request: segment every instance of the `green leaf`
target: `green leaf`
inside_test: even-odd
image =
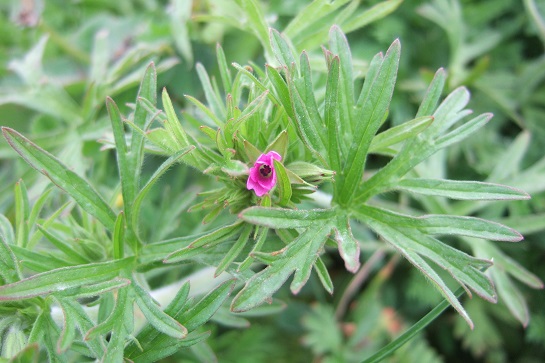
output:
[[[491,119],[493,115],[489,113],[485,113],[487,114],[482,114],[466,122],[462,125],[446,134],[438,138],[436,141],[435,149],[438,150],[442,148],[445,148],[462,140],[468,137],[473,134],[487,123]]]
[[[173,137],[166,129],[160,128],[156,128],[147,132],[146,135],[147,139],[154,145],[170,154],[175,153],[179,148],[177,141]]]
[[[191,96],[185,94],[185,98],[193,104],[202,111],[205,115],[209,117],[210,119],[216,126],[221,127],[224,125],[224,122],[210,109],[203,103],[197,99]]]
[[[338,201],[340,205],[347,205],[353,201],[353,196],[361,182],[367,154],[373,137],[380,126],[388,110],[396,79],[400,53],[400,44],[397,39],[390,47],[380,65],[380,67],[376,75],[373,79],[366,79],[366,83],[370,82],[368,97],[364,98],[361,108],[358,101],[358,109],[356,112],[356,119],[363,124],[358,126],[355,130],[354,140],[347,156],[346,164],[348,167],[344,175],[339,175],[337,180],[339,193],[338,196]]]
[[[469,93],[466,88],[460,87],[455,90],[442,102],[433,115],[434,121],[430,126],[416,137],[408,140],[396,156],[384,167],[364,182],[358,190],[358,194],[355,198],[355,203],[359,204],[370,198],[372,195],[387,191],[390,185],[394,183],[421,162],[439,150],[463,139],[484,125],[489,120],[490,114],[480,115],[444,135],[450,127],[471,113],[471,110],[463,110],[469,100]]]
[[[54,292],[91,284],[111,279],[117,276],[120,270],[129,267],[133,262],[133,258],[129,258],[121,260],[66,267],[44,272],[11,284],[0,286],[0,301],[7,301],[31,298],[37,296],[46,295]]]
[[[225,162],[221,169],[223,172],[230,176],[235,177],[247,176],[249,172],[248,166],[244,163],[238,160],[234,159],[235,160],[229,160]]]
[[[261,3],[255,0],[236,0],[237,4],[241,7],[243,11],[246,16],[246,21],[248,21],[248,26],[250,30],[254,33],[261,43],[265,51],[266,58],[270,61],[271,50],[269,42],[269,35],[268,26],[264,16],[263,12],[260,7]]]
[[[285,302],[272,298],[267,304],[256,307],[248,311],[237,313],[237,316],[250,317],[260,317],[264,316],[275,315],[285,310],[287,306]]]
[[[58,299],[63,311],[64,317],[63,331],[59,339],[58,344],[59,348],[64,348],[58,350],[63,351],[69,347],[67,337],[65,334],[66,329],[73,329],[74,333],[76,325],[77,325],[82,335],[83,335],[94,326],[94,322],[90,318],[78,302],[70,298],[66,299]],[[85,342],[97,359],[102,356],[105,349],[105,340],[102,338]]]
[[[70,347],[75,339],[76,333],[76,318],[69,307],[68,310],[65,305],[59,300],[63,313],[63,322],[61,334],[57,343],[57,350],[59,353],[63,353],[67,351]]]
[[[47,328],[46,326],[48,317],[50,316],[50,311],[46,310],[41,310],[34,321],[28,337],[28,344],[40,343],[43,339],[43,333]]]
[[[219,43],[218,43],[216,47],[216,54],[221,78],[223,87],[226,94],[230,94],[231,92],[232,79],[223,49]]]
[[[197,63],[195,67],[198,76],[201,82],[207,103],[214,114],[219,120],[226,120],[226,111],[225,104],[221,100],[220,96],[214,89],[211,83],[209,76],[204,67],[201,63]]]
[[[334,237],[338,244],[339,253],[345,262],[345,266],[347,270],[353,273],[357,272],[360,266],[359,256],[360,258],[360,248],[359,243],[352,234],[349,219],[345,216],[337,215],[337,222],[334,228]]]
[[[57,350],[57,342],[60,335],[60,329],[57,325],[53,320],[49,312],[39,316],[39,318],[41,321],[33,327],[33,333],[36,327],[41,330],[37,333],[41,335],[39,339],[40,343],[40,347],[44,347],[48,354],[49,362],[54,363],[61,363],[65,361],[62,357]]]
[[[52,226],[56,222],[58,218],[67,208],[71,208],[75,203],[72,201],[68,201],[62,205],[55,210],[52,214],[48,216],[45,220],[41,221],[42,228],[48,228]],[[28,244],[27,249],[34,249],[36,245],[42,237],[44,235],[39,230],[34,232],[30,239]],[[36,221],[32,224],[37,225]]]
[[[37,222],[40,214],[50,195],[53,190],[52,187],[45,190],[38,198],[34,203],[31,209],[28,219],[28,225],[31,229]],[[33,248],[32,242],[34,235],[30,239],[27,248]]]
[[[117,153],[117,162],[121,184],[121,189],[122,193],[124,210],[127,217],[127,224],[130,231],[133,227],[131,218],[132,208],[139,186],[140,165],[136,165],[136,161],[133,150],[129,153],[127,147],[123,121],[119,110],[116,104],[111,98],[107,98],[106,103],[113,130]],[[132,138],[134,139],[139,133],[133,131]],[[141,139],[140,135],[138,138]]]
[[[450,289],[434,270],[420,255],[407,245],[403,246],[403,241],[408,240],[406,235],[399,233],[394,229],[382,224],[371,223],[370,226],[390,243],[399,248],[400,253],[404,255],[407,259],[427,277],[431,280],[434,285],[438,288],[441,293],[467,322],[470,327],[473,327],[473,323],[465,310]]]
[[[330,170],[324,169],[314,164],[302,161],[296,161],[287,165],[287,170],[292,172],[299,179],[297,183],[307,184],[307,185],[315,188],[317,186],[302,182],[301,183],[301,178],[309,180],[313,182],[323,181],[328,178],[331,179],[335,174],[335,172]],[[297,181],[292,181],[293,184]]]
[[[102,296],[99,303],[97,315],[96,319],[98,324],[90,330],[84,337],[85,341],[91,339],[99,335],[108,333],[113,325],[111,320],[120,312],[115,310],[121,310],[118,306],[118,300],[119,292],[114,293],[109,293]],[[110,325],[109,330],[103,327],[105,325]],[[131,303],[135,303],[132,299]],[[121,289],[124,290],[129,290],[127,289]],[[95,332],[98,330],[100,332]],[[125,292],[125,296],[127,296]]]
[[[50,254],[47,254],[42,251],[38,252],[34,252],[24,248],[19,247],[15,245],[10,245],[11,248],[17,259],[22,267],[27,268],[33,271],[40,272],[48,271],[59,268],[63,268],[67,266],[67,260],[58,258]]]
[[[274,141],[269,144],[264,152],[265,153],[269,153],[267,152],[273,151],[277,152],[282,158],[281,160],[285,160],[285,159],[287,155],[289,143],[289,139],[288,134],[286,130],[281,131],[275,139]]]
[[[337,123],[341,123],[335,130],[342,131],[341,137],[347,134],[352,134],[355,129],[356,125],[354,109],[355,104],[354,77],[353,72],[352,57],[349,45],[345,35],[338,26],[334,25],[329,31],[329,40],[330,50],[335,56],[332,60],[330,66],[330,72],[339,72],[338,76],[332,75],[337,78],[332,85],[333,94],[328,96],[326,87],[326,106],[328,98],[333,97],[331,102],[337,106],[335,108],[338,112],[338,118]],[[340,66],[339,70],[334,70],[336,57]],[[328,130],[331,138],[332,130]],[[341,171],[338,168],[333,170]],[[328,73],[328,80],[330,75]]]
[[[391,185],[393,189],[402,190],[414,193],[451,198],[461,200],[523,200],[531,198],[528,194],[518,189],[511,187],[498,184],[488,183],[473,181],[462,181],[438,179],[403,179]]]
[[[14,230],[12,225],[10,221],[4,214],[0,214],[0,236],[2,236],[6,244],[10,245],[14,245],[16,244],[16,240]]]
[[[330,276],[326,266],[325,265],[321,258],[318,258],[315,263],[314,268],[314,269],[318,276],[324,288],[328,293],[333,294],[334,288],[333,283]]]
[[[132,217],[133,219],[132,223],[135,228],[138,232],[138,219],[140,212],[141,204],[144,199],[153,186],[160,178],[165,173],[182,158],[187,154],[191,152],[195,148],[194,146],[190,146],[176,152],[161,164],[161,166],[157,169],[138,193],[134,200]]]
[[[259,254],[261,249],[265,242],[267,238],[268,232],[269,229],[264,227],[257,227],[254,236],[255,241],[252,249],[247,258],[242,262],[240,264],[236,272],[240,272],[244,271],[250,267],[256,257],[255,254]]]
[[[298,293],[308,279],[318,255],[324,244],[330,232],[331,226],[329,223],[315,223],[313,227],[309,228],[282,250],[275,254],[275,260],[265,269],[256,274],[248,280],[245,286],[237,295],[234,299],[231,305],[232,312],[240,312],[249,310],[261,304],[272,297],[272,296],[283,284],[294,271],[295,275],[291,285],[291,289],[293,293]]]
[[[304,228],[314,226],[320,224],[327,224],[335,215],[335,210],[331,209],[296,210],[289,209],[257,207],[251,207],[242,211],[239,215],[240,218],[247,222],[276,229],[281,228]]]
[[[334,2],[331,2],[327,0],[314,0],[299,12],[296,15],[285,28],[284,32],[288,38],[294,38],[299,35],[304,33],[305,30],[313,26],[316,22],[329,14],[333,13],[337,9],[351,0],[338,0]]]
[[[102,323],[108,328],[106,332],[111,331],[111,333],[106,352],[103,358],[103,362],[119,362],[123,361],[124,353],[124,345],[125,347],[127,337],[132,334],[134,317],[133,310],[134,298],[130,293],[132,290],[128,288],[123,288],[118,291],[116,303],[114,310],[106,322]],[[87,334],[87,338],[89,338],[91,332],[101,325],[97,326]]]
[[[6,237],[0,233],[0,275],[5,283],[12,283],[18,281],[21,277],[21,273],[18,262],[8,243],[6,243]],[[1,214],[0,217],[4,217]]]
[[[243,143],[244,147],[244,151],[248,157],[251,164],[254,164],[259,157],[262,153],[261,151],[248,141],[246,140],[245,139]]]
[[[279,195],[279,199],[278,204],[281,206],[287,206],[291,200],[292,192],[291,184],[286,170],[282,163],[276,160],[273,160],[275,171],[277,175],[277,190]]]
[[[515,139],[496,159],[496,165],[489,175],[487,180],[494,181],[500,181],[510,176],[515,175],[521,171],[521,164],[530,144],[531,134],[527,131],[520,133]]]
[[[273,251],[273,253],[268,253],[259,251],[251,252],[251,256],[256,260],[264,264],[269,265],[273,263],[276,259],[276,255]]]
[[[233,61],[232,66],[236,69],[243,75],[247,77],[256,87],[256,91],[262,92],[259,97],[264,98],[265,95],[270,99],[276,104],[279,104],[280,100],[276,98],[276,96],[269,94],[269,90],[267,86],[256,77],[253,73],[254,70],[249,70],[247,66],[245,67]],[[255,109],[251,114],[246,116],[247,117],[254,113]],[[256,100],[252,101],[253,102]]]
[[[382,209],[367,206],[363,206],[358,209],[364,213],[370,213],[380,219],[382,222],[399,227],[419,229],[428,234],[453,235],[461,235],[470,237],[481,238],[492,240],[516,242],[522,240],[523,237],[516,231],[498,223],[475,217],[443,215],[427,215],[419,217],[414,217],[397,213]]]
[[[232,262],[239,256],[243,249],[246,245],[253,229],[253,226],[249,224],[245,224],[242,229],[240,234],[237,240],[227,253],[224,258],[220,261],[214,274],[215,277],[219,276],[223,272],[227,269]]]
[[[514,259],[508,256],[494,244],[490,242],[477,239],[465,238],[466,241],[471,241],[471,245],[477,256],[486,256],[486,257],[494,260],[495,265],[521,282],[535,289],[543,289],[544,285],[543,281],[537,276],[530,272]]]
[[[238,314],[231,313],[228,308],[223,305],[214,315],[211,319],[211,321],[221,326],[232,328],[247,328],[251,325],[248,320],[238,316]]]
[[[434,121],[430,127],[426,130],[427,136],[436,136],[441,134],[448,130],[452,125],[472,113],[470,111],[463,108],[467,106],[470,99],[469,91],[464,87],[458,87],[445,98],[433,114],[434,118]],[[432,87],[435,80],[434,78],[430,87]]]
[[[241,123],[251,118],[256,112],[261,111],[263,104],[270,94],[268,90],[265,89],[265,91],[254,98],[251,101],[237,117],[229,119],[225,124],[225,128],[224,133],[226,142],[228,143],[228,147],[233,148],[233,139]]]
[[[123,198],[125,220],[127,227],[127,241],[132,244],[136,243],[134,236],[137,226],[132,222],[136,219],[132,216],[134,210],[133,206],[140,186],[140,178],[143,159],[145,132],[131,132],[131,140],[130,149],[126,147],[124,128],[124,123],[117,107],[111,98],[107,98],[107,106],[113,128],[117,151],[117,159],[121,182],[121,186]],[[140,84],[137,100],[146,99],[153,107],[157,102],[157,75],[153,61],[147,68]],[[155,116],[148,113],[148,107],[142,102],[137,101],[134,113],[134,124],[136,130],[146,130]]]
[[[501,302],[505,303],[511,313],[524,327],[527,327],[530,320],[530,316],[528,306],[526,302],[525,297],[515,284],[513,280],[509,278],[509,276],[498,269],[491,269],[491,276],[495,284]]]
[[[130,286],[133,290],[136,298],[136,302],[149,323],[159,331],[167,335],[176,339],[182,339],[188,334],[187,329],[173,318],[162,311],[157,304],[145,290],[138,284],[133,276],[132,282]]]
[[[18,320],[13,320],[10,325],[2,333],[3,337],[2,346],[2,357],[10,357],[14,356],[20,351],[24,348],[26,341],[26,337],[23,328],[22,323]]]
[[[339,57],[333,57],[329,69],[327,78],[324,116],[324,120],[327,130],[327,142],[326,146],[328,159],[327,159],[329,167],[337,172],[341,172],[341,161],[342,157],[341,153],[341,149],[339,145],[339,138],[341,117],[340,117],[337,104],[339,95],[339,82],[340,62]],[[350,123],[346,124],[351,127]]]
[[[474,217],[439,215],[428,215],[416,219],[414,225],[421,230],[429,234],[450,235],[461,235],[478,238],[501,241],[517,242],[523,239],[522,235],[514,230],[498,223]]]
[[[189,309],[182,312],[179,316],[179,321],[183,323],[188,329],[188,331],[193,331],[208,321],[231,293],[234,287],[234,282],[231,280],[223,283],[205,296],[197,303]]]
[[[269,32],[270,41],[273,52],[280,65],[287,67],[288,70],[291,70],[293,66],[297,65],[294,47],[290,42],[275,29],[271,28]]]
[[[125,166],[127,162],[126,159],[127,147],[124,128],[123,125],[123,120],[120,112],[116,104],[109,96],[106,100],[106,104],[111,122],[114,136],[115,144],[118,154],[118,165],[120,169],[120,174],[124,170],[121,166]]]
[[[536,233],[545,230],[545,213],[536,213],[538,214],[518,215],[511,216],[504,218],[498,219],[494,219],[494,221],[512,228],[516,228],[518,232],[524,235]]]
[[[424,234],[415,228],[410,228],[404,218],[392,218],[393,214],[390,212],[371,207],[366,207],[355,213],[357,218],[367,224],[397,249],[438,287],[440,291],[467,322],[470,326],[474,325],[462,306],[445,283],[422,257],[430,259],[449,272],[454,279],[464,287],[469,294],[468,286],[483,298],[494,303],[497,299],[493,284],[487,276],[481,271],[491,265],[490,261],[477,259]]]
[[[524,295],[512,280],[512,277],[529,286],[535,289],[543,289],[543,283],[538,277],[527,270],[516,261],[504,253],[497,245],[485,240],[470,238],[463,238],[470,245],[473,250],[475,255],[492,259],[495,267],[490,270],[490,274],[498,292],[500,302],[504,303],[515,318],[524,326],[528,325],[529,319],[528,305]]]
[[[288,87],[285,80],[280,74],[278,70],[268,64],[266,67],[267,77],[271,84],[275,94],[281,103],[289,118],[293,120],[295,117],[291,101]]]
[[[113,253],[114,259],[122,259],[124,256],[125,231],[125,220],[123,210],[118,215],[116,219],[115,225],[112,237],[113,245]]]
[[[234,286],[233,281],[228,281],[219,286],[204,297],[197,303],[189,309],[183,307],[186,305],[177,304],[175,300],[165,309],[171,316],[185,326],[189,332],[192,332],[211,318],[211,317],[219,308],[230,294]],[[138,349],[135,344],[129,345],[126,356],[136,362],[154,362],[168,356],[172,355],[181,348],[190,346],[196,344],[206,338],[209,334],[201,335],[190,334],[184,339],[178,340],[163,334],[156,335],[154,332],[153,335],[145,337],[139,334],[137,338],[142,347],[142,350]]]
[[[186,254],[197,248],[202,247],[208,248],[223,242],[237,235],[244,226],[239,220],[233,224],[218,229],[198,238],[193,242],[187,246],[168,255],[164,260],[165,263],[172,263],[180,261],[186,258]]]
[[[7,141],[23,158],[27,163],[50,179],[53,183],[73,197],[76,201],[85,211],[94,216],[109,230],[113,230],[116,216],[110,207],[104,200],[92,187],[89,183],[75,173],[70,170],[57,159],[53,156],[30,141],[14,130],[3,126],[2,131]]]
[[[152,347],[154,340],[161,336],[168,339],[172,339],[178,343],[180,339],[175,339],[156,330],[152,325],[148,323],[141,329],[136,338],[136,340],[134,340],[128,344],[125,350],[125,356],[132,356],[137,352],[141,352],[142,348],[147,346]],[[164,310],[164,313],[175,318],[180,311],[187,308],[188,298],[190,288],[190,284],[189,281],[183,284],[169,304]],[[188,339],[187,335],[184,339]]]
[[[131,283],[127,278],[116,277],[110,280],[87,285],[73,287],[65,290],[55,292],[55,296],[67,297],[78,298],[76,299],[85,298],[92,298],[110,291],[119,289],[128,285]]]
[[[423,116],[425,117],[420,117],[391,128],[377,135],[373,139],[369,148],[369,153],[384,153],[384,150],[388,150],[389,147],[407,139],[414,137],[427,128],[433,121],[433,116]]]
[[[130,356],[131,360],[136,363],[151,363],[159,361],[162,359],[170,356],[182,349],[194,346],[195,345],[206,340],[211,335],[210,331],[202,333],[190,333],[187,337],[182,340],[178,340],[174,342],[170,341],[162,341],[158,343],[151,348]]]
[[[210,140],[214,141],[216,137],[217,133],[217,130],[205,125],[201,125],[198,129],[210,138]]]
[[[27,346],[13,357],[11,358],[10,363],[39,363],[40,351],[39,346],[36,344],[27,345]]]
[[[48,241],[55,246],[58,250],[62,252],[74,262],[78,264],[85,264],[91,262],[80,255],[77,250],[76,250],[67,242],[63,240],[61,236],[58,235],[54,232],[50,231],[39,225],[37,227]]]
[[[163,106],[166,114],[165,129],[172,135],[173,135],[178,144],[180,149],[186,147],[191,146],[189,139],[187,134],[182,127],[174,109],[172,102],[166,90],[167,89],[163,89],[162,98]]]
[[[371,23],[381,19],[385,17],[397,9],[404,0],[388,0],[380,2],[360,13],[355,16],[350,17],[348,21],[344,22],[342,25],[347,33],[352,31],[363,27]]]
[[[16,183],[14,192],[15,196],[16,222],[16,235],[17,245],[21,247],[26,247],[28,242],[29,236],[29,227],[28,223],[30,211],[28,195],[26,187],[23,181],[21,180]]]
[[[172,102],[165,88],[162,95],[162,100],[166,115],[165,128],[178,145],[175,151],[177,151],[197,144],[197,142],[191,138],[191,136],[187,134],[181,125],[173,107]],[[208,165],[216,159],[220,159],[221,160],[217,154],[203,146],[199,146],[197,150],[193,153],[189,154],[185,161],[189,165],[194,167],[200,170],[204,170]]]
[[[384,56],[382,52],[380,52],[373,57],[370,62],[367,71],[365,75],[365,79],[356,104],[356,109],[362,109],[365,103],[369,98],[372,87],[377,76],[380,71],[384,61]]]
[[[437,106],[442,94],[446,80],[446,73],[443,68],[440,68],[435,74],[433,79],[429,86],[423,99],[420,105],[417,113],[415,117],[416,118],[432,115]]]
[[[312,83],[309,59],[307,54],[304,51],[301,55],[301,69],[300,67],[301,76],[296,78],[293,74],[288,79],[288,83],[295,116],[294,120],[299,134],[302,140],[318,159],[323,160],[324,142],[325,136],[322,131],[325,126],[322,121],[317,106]]]

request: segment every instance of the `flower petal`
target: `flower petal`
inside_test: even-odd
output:
[[[254,165],[249,171],[249,176],[247,182],[247,190],[254,190],[257,196],[261,196],[265,194],[273,188],[276,184],[277,180],[276,173],[274,167],[274,159],[279,161],[283,158],[276,151],[271,151],[267,153],[260,155],[256,161]],[[264,165],[270,166],[270,174],[265,176],[260,172],[260,168]]]

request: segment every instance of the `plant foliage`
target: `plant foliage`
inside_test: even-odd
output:
[[[222,0],[213,6],[204,2],[172,0],[167,11],[161,3],[121,1],[110,5],[96,1],[66,5],[70,11],[96,6],[89,19],[62,16],[56,4],[26,9],[1,5],[19,13],[19,22],[34,34],[19,30],[9,67],[0,69],[8,77],[0,82],[0,117],[4,120],[12,107],[30,122],[3,122],[2,162],[14,171],[0,171],[5,185],[0,193],[0,361],[55,361],[154,362],[170,356],[204,362],[217,361],[219,356],[266,360],[265,351],[279,361],[288,359],[289,338],[270,339],[271,335],[303,335],[301,352],[327,361],[374,362],[392,355],[399,361],[441,361],[441,345],[421,335],[451,305],[466,324],[455,322],[454,336],[476,357],[500,348],[496,324],[529,325],[533,291],[520,288],[519,282],[533,289],[543,289],[543,281],[531,271],[531,257],[521,264],[523,235],[543,231],[545,160],[539,153],[543,102],[532,95],[543,93],[542,58],[525,63],[512,95],[493,85],[515,81],[505,74],[510,65],[491,63],[489,55],[501,41],[514,48],[509,36],[521,31],[521,24],[498,30],[490,27],[503,13],[470,17],[471,11],[494,5],[438,0],[419,5],[384,0],[365,6],[356,0],[297,2],[292,6],[276,1]],[[446,37],[438,47],[449,53],[443,68],[416,74],[415,53],[424,61],[432,46],[420,47],[421,37],[404,34],[415,24],[421,27],[424,18],[439,26],[436,35]],[[271,166],[277,182],[263,197],[248,189],[247,178],[268,152],[278,153]],[[544,40],[540,8],[531,0],[523,3],[539,40]],[[256,334],[231,335],[223,330],[247,328],[252,321],[268,326]],[[366,46],[357,40],[363,26],[375,33]],[[75,31],[72,36],[61,35],[49,21]],[[506,13],[520,10],[505,0],[500,7]],[[215,49],[215,57],[198,55],[200,49]],[[462,302],[461,296],[475,294],[490,305],[478,299]],[[241,345],[264,346],[261,353]]]

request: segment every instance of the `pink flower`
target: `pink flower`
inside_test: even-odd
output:
[[[270,152],[260,155],[252,168],[250,168],[249,175],[247,182],[247,190],[254,190],[257,196],[262,196],[271,190],[276,184],[277,179],[273,160],[278,160],[279,162],[282,158],[276,151],[270,151]]]

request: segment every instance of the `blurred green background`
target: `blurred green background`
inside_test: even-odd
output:
[[[18,130],[82,174],[115,201],[118,181],[114,154],[106,150],[112,137],[104,104],[105,96],[113,97],[124,115],[129,112],[145,67],[153,60],[159,72],[158,91],[165,86],[177,107],[191,114],[196,114],[184,98],[185,93],[203,100],[203,91],[194,67],[198,61],[217,78],[216,43],[222,45],[228,63],[263,65],[268,59],[248,20],[240,17],[236,0],[163,0],[9,0],[0,2],[0,124]],[[501,248],[540,279],[545,279],[545,157],[545,37],[545,2],[501,0],[469,1],[392,1],[393,13],[347,33],[357,68],[364,74],[367,62],[379,51],[384,51],[395,38],[401,39],[402,53],[398,82],[390,111],[389,124],[395,125],[412,118],[428,84],[437,69],[444,66],[448,73],[448,91],[465,84],[473,94],[470,106],[476,113],[494,112],[494,119],[476,135],[449,150],[446,165],[438,165],[450,179],[498,180],[528,191],[533,199],[510,204],[511,226],[525,234],[525,241],[515,246],[501,244]],[[284,312],[266,319],[255,319],[249,328],[235,330],[216,325],[208,342],[221,362],[328,362],[357,361],[390,340],[435,306],[440,297],[417,271],[400,259],[374,255],[381,260],[340,323],[335,319],[335,306],[352,276],[346,273],[341,260],[327,261],[338,293],[328,297],[314,280],[297,297],[282,289],[277,295],[288,304]],[[545,356],[545,294],[516,283],[516,292],[526,300],[531,322],[525,327],[511,315],[504,304],[492,305],[476,298],[463,302],[477,326],[473,332],[450,310],[391,360],[399,362],[542,362]],[[148,202],[146,230],[152,240],[198,232],[200,215],[184,212],[197,189],[204,189],[213,182],[183,168],[170,172]],[[0,212],[13,217],[13,185],[23,178],[32,197],[40,195],[48,184],[45,179],[22,162],[2,138],[0,142]],[[308,19],[313,25],[293,38],[298,51],[306,50],[318,59],[332,23],[349,24],[350,16],[339,17],[345,5],[321,19]],[[269,25],[281,31],[311,1],[299,0],[260,0],[259,5]],[[196,360],[201,351],[176,355],[167,361]],[[149,156],[145,164],[150,174],[162,161],[161,157]],[[355,9],[369,9],[379,1],[351,1]],[[487,208],[485,217],[493,219],[510,218]],[[371,165],[379,165],[385,161],[372,158]],[[364,261],[371,253],[363,251]]]

